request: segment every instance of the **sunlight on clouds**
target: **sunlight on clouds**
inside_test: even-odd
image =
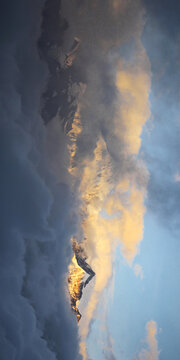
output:
[[[120,102],[119,111],[123,128],[124,139],[128,153],[133,154],[137,154],[140,148],[141,142],[141,137],[142,127],[150,115],[148,96],[149,96],[150,82],[149,74],[146,69],[146,67],[149,67],[147,57],[145,51],[141,45],[139,45],[139,62],[133,66],[125,65],[120,65],[120,69],[117,73],[116,81],[117,87],[119,91],[120,97]],[[122,127],[119,129],[117,125],[117,131],[122,132]],[[144,62],[148,64],[145,67],[143,64]],[[117,118],[117,123],[119,120]]]
[[[145,348],[143,348],[136,358],[136,360],[158,360],[159,358],[160,351],[158,349],[158,343],[156,338],[157,334],[157,325],[155,321],[151,320],[146,325],[146,329],[147,335],[145,340],[147,345],[147,349]]]
[[[121,244],[123,257],[131,264],[138,251],[139,244],[143,236],[143,219],[145,211],[144,200],[147,190],[138,188],[133,177],[129,178],[129,174],[125,175],[114,184],[113,175],[111,171],[111,160],[105,144],[104,139],[100,138],[95,149],[93,160],[88,162],[85,167],[80,187],[82,202],[82,211],[84,218],[82,223],[85,239],[84,245],[89,256],[89,262],[96,274],[95,283],[93,290],[84,315],[79,326],[79,332],[82,340],[81,345],[81,353],[86,360],[87,356],[85,350],[85,343],[89,330],[89,326],[97,306],[100,294],[107,285],[108,281],[112,274],[112,252],[114,247],[119,243]],[[137,115],[137,122],[138,132],[134,131],[135,123],[133,127],[133,134],[130,151],[138,152],[139,147],[133,147],[133,138],[136,144],[140,142],[139,108],[138,104]],[[145,87],[145,103],[147,100],[147,92]],[[135,104],[133,98],[133,115],[135,111]],[[128,131],[127,143],[128,145],[130,137]],[[107,217],[101,213],[104,208]],[[144,117],[144,122],[148,118]],[[142,126],[142,118],[141,120],[141,128]]]
[[[69,133],[70,143],[69,147],[70,155],[70,161],[69,170],[72,176],[78,179],[81,204],[79,211],[81,218],[81,228],[84,237],[83,246],[88,257],[88,263],[96,274],[93,287],[81,320],[79,324],[80,346],[80,352],[84,360],[87,360],[86,341],[90,328],[90,324],[94,317],[101,293],[107,285],[112,275],[113,252],[116,246],[120,244],[123,257],[132,267],[133,261],[139,250],[139,245],[143,237],[143,222],[145,211],[144,203],[146,192],[148,173],[142,161],[138,156],[141,144],[141,135],[143,126],[150,115],[148,96],[150,89],[150,76],[149,63],[145,52],[141,44],[138,44],[138,56],[133,64],[126,64],[122,61],[117,63],[116,82],[118,95],[115,114],[111,120],[111,137],[115,136],[119,140],[116,149],[121,160],[116,162],[117,173],[114,177],[114,163],[105,140],[99,131],[96,146],[91,156],[83,158],[79,165],[77,157],[77,139],[81,135],[82,127],[80,105],[74,120],[71,132]],[[135,265],[134,272],[142,278],[143,274],[139,265]],[[121,170],[121,164],[125,164],[124,169]],[[132,158],[134,167],[130,166]],[[142,177],[141,181],[137,180]]]
[[[143,218],[145,211],[144,203],[145,191],[142,189],[137,189],[135,184],[129,185],[129,190],[126,194],[126,202],[122,201],[118,195],[118,190],[110,197],[110,201],[113,206],[114,215],[118,213],[118,216],[112,218],[111,223],[111,232],[114,237],[119,241],[122,246],[122,253],[124,257],[128,262],[131,266],[133,260],[136,255],[138,251],[139,242],[142,240],[143,234]],[[109,205],[107,202],[107,212],[109,212]]]
[[[136,176],[132,173],[125,173],[115,180],[113,176],[111,158],[104,140],[101,135],[98,140],[91,160],[86,160],[80,183],[79,189],[81,196],[81,207],[80,212],[82,216],[82,227],[84,235],[84,247],[88,256],[88,261],[90,265],[96,273],[95,284],[92,292],[85,312],[79,326],[79,332],[81,339],[80,351],[84,358],[87,358],[85,343],[89,330],[89,326],[97,306],[100,294],[107,285],[112,273],[112,251],[119,242],[121,244],[122,254],[130,266],[138,252],[139,244],[143,237],[143,219],[145,211],[144,201],[146,194],[145,186],[139,187],[136,182]],[[117,72],[117,83],[121,104],[119,111],[119,122],[117,118],[113,119],[115,133],[121,138],[123,129],[123,138],[127,159],[130,154],[137,155],[140,148],[142,127],[146,121],[150,114],[149,110],[148,95],[150,84],[147,74],[143,71],[136,71],[136,67],[131,69],[124,69]],[[74,159],[76,146],[73,138],[73,148],[71,154]],[[145,167],[139,162],[143,177],[146,171]],[[80,133],[80,125],[77,132],[75,133]],[[76,130],[76,125],[72,128]],[[138,157],[136,161],[138,164]]]

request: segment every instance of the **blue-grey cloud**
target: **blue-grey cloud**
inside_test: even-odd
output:
[[[165,35],[169,37],[173,40],[178,36],[179,24],[179,17],[180,5],[178,0],[172,0],[174,1],[166,0],[158,0],[160,1],[152,0],[144,0],[144,2],[148,16],[152,19],[153,23],[157,25],[158,23],[158,26]]]
[[[1,30],[0,94],[1,101],[0,106],[1,111],[0,130],[0,157],[1,177],[0,194],[1,198],[0,213],[1,222],[0,249],[1,296],[0,301],[0,331],[1,343],[0,356],[2,360],[13,359],[24,360],[67,359],[78,358],[77,351],[78,343],[75,319],[71,316],[68,302],[66,298],[65,281],[67,266],[71,253],[69,238],[74,229],[76,222],[72,211],[73,201],[68,185],[60,182],[61,178],[57,179],[50,169],[49,159],[46,159],[46,146],[47,132],[39,113],[41,93],[47,77],[47,72],[38,55],[37,42],[40,32],[41,11],[44,1],[39,1],[35,4],[18,0],[14,6],[9,0],[2,9],[6,15],[6,21],[1,22]]]

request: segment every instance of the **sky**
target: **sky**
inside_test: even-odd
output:
[[[174,0],[61,0],[13,1],[7,0],[0,3],[0,149],[1,180],[0,185],[1,202],[0,273],[1,290],[0,303],[0,360],[133,360],[180,360],[179,336],[180,332],[179,300],[180,254],[180,222],[179,218],[180,202],[180,87],[180,47],[179,2]],[[75,275],[79,265],[74,261],[72,243],[74,237],[81,246],[81,252],[95,275],[83,290],[81,299],[77,303],[82,316],[78,323],[72,308],[68,285],[71,268]],[[80,286],[81,281],[74,277],[74,286]]]

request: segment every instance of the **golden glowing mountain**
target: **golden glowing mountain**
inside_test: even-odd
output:
[[[74,253],[73,255],[71,264],[69,266],[68,284],[68,288],[70,296],[71,306],[72,310],[75,312],[77,319],[78,323],[81,318],[82,315],[80,313],[78,307],[79,301],[81,298],[83,293],[83,289],[90,281],[95,275],[95,273],[87,263],[85,260],[86,260],[86,256],[82,247],[77,241],[74,237],[72,240],[72,246]],[[83,280],[85,273],[89,274],[89,277],[84,282]]]

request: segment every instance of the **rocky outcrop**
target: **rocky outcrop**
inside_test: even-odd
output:
[[[78,243],[76,239],[73,239],[73,243],[72,245],[74,253],[72,260],[72,262],[69,266],[68,285],[68,287],[70,295],[71,307],[74,312],[75,312],[77,319],[78,323],[81,318],[81,313],[79,312],[78,305],[81,298],[83,294],[83,289],[92,279],[95,275],[95,273],[90,266],[86,261],[86,256],[84,250],[80,244]],[[86,273],[87,274],[89,275],[85,282],[84,277]]]

